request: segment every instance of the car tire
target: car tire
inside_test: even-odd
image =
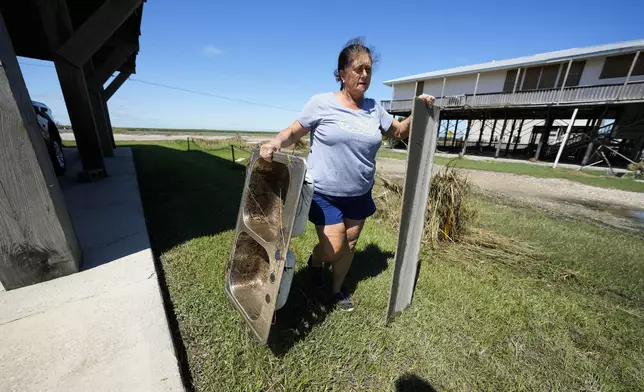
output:
[[[56,125],[50,120],[48,124],[49,141],[48,146],[49,153],[53,166],[55,172],[57,176],[61,176],[65,174],[67,166],[66,164],[66,160],[63,149],[62,141],[58,132]]]

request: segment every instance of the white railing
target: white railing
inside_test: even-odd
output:
[[[520,91],[513,93],[496,93],[488,94],[448,96],[437,99],[437,104],[442,107],[451,108],[468,106],[473,107],[494,107],[540,105],[575,103],[613,102],[621,101],[644,100],[644,82],[625,85],[607,85],[572,87],[561,89],[538,90],[532,91]],[[412,99],[405,99],[401,100],[386,100],[380,102],[387,111],[410,111],[412,106]]]

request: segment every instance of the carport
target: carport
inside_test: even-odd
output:
[[[80,181],[95,181],[108,176],[104,159],[114,156],[114,142],[107,101],[135,70],[135,62],[138,51],[143,0],[26,0],[0,3],[0,125],[3,137],[0,148],[0,281],[5,289],[12,289],[62,276],[78,271],[81,260],[80,248],[56,177],[51,166],[16,56],[21,56],[54,62],[76,141],[82,168],[78,174]],[[118,76],[109,81],[116,71]]]

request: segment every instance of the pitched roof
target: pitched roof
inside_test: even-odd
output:
[[[556,51],[511,59],[496,61],[452,68],[414,75],[390,80],[383,82],[386,85],[390,86],[396,83],[417,81],[486,71],[499,70],[545,63],[558,62],[573,59],[616,54],[623,52],[631,52],[644,49],[644,39],[632,41],[599,45],[581,48],[576,48]]]

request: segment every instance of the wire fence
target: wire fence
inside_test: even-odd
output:
[[[186,139],[188,151],[201,151],[206,152],[224,159],[230,159],[231,162],[242,164],[246,162],[255,146],[248,145],[243,139],[234,137],[233,138],[217,140],[212,140],[187,137]]]

